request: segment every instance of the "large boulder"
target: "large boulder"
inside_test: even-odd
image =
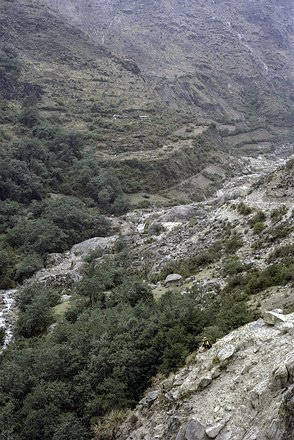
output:
[[[181,285],[182,283],[182,276],[178,274],[171,274],[167,276],[164,282],[164,283],[166,286],[173,285]]]
[[[193,218],[201,218],[205,216],[206,215],[205,211],[193,204],[188,205],[176,206],[170,209],[170,210],[160,217],[160,221],[163,222],[176,222],[178,221],[185,222]]]
[[[222,363],[226,361],[230,358],[232,357],[236,350],[236,347],[233,345],[227,345],[221,350],[217,353],[217,358],[220,363]]]
[[[95,237],[74,245],[71,249],[71,253],[75,255],[85,256],[87,255],[92,251],[93,251],[98,248],[104,250],[113,248],[114,244],[117,240],[119,237],[116,235],[109,237]]]
[[[206,433],[205,426],[202,425],[197,419],[193,418],[191,418],[184,427],[181,428],[176,438],[176,440],[208,440],[209,438]]]
[[[279,323],[283,323],[286,322],[286,317],[282,314],[282,310],[276,309],[277,310],[268,311],[264,311],[262,316],[266,324],[270,325],[274,325],[273,326]]]

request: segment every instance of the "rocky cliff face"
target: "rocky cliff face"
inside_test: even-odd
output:
[[[64,1],[47,0],[48,3],[57,8],[66,16],[71,18],[101,44],[118,52],[129,56],[135,61],[148,83],[166,103],[173,107],[188,108],[200,116],[208,117],[223,123],[237,123],[251,128],[258,125],[289,126],[293,120],[293,113],[291,109],[293,82],[293,41],[294,35],[293,12],[293,4],[285,0],[270,4],[264,0],[253,2],[248,0],[236,1],[231,0],[213,1],[163,1],[159,3],[152,0],[142,2],[130,0],[126,1],[112,0]]]
[[[201,349],[189,359],[189,364],[176,374],[161,382],[145,396],[130,419],[123,428],[119,438],[126,440],[152,440],[156,439],[169,440],[207,440],[211,439],[224,440],[293,440],[294,368],[293,342],[294,332],[294,314],[284,315],[279,311],[264,312],[264,318],[240,328],[219,341],[209,350]]]

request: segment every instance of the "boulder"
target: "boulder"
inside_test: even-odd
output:
[[[206,433],[210,439],[214,439],[220,432],[224,427],[225,425],[225,423],[220,422],[206,429]]]
[[[84,256],[88,255],[90,252],[98,248],[104,250],[112,248],[114,244],[117,240],[119,237],[116,235],[109,237],[95,237],[82,242],[77,244],[72,247],[70,252],[75,255],[79,255]]]
[[[222,350],[217,353],[217,358],[220,363],[222,363],[232,357],[236,350],[236,347],[233,345],[226,345]]]
[[[288,381],[288,377],[289,373],[287,368],[285,364],[281,364],[276,367],[272,373],[271,388],[272,391],[277,391],[285,387]]]
[[[182,283],[182,276],[178,274],[171,274],[167,276],[164,282],[165,285],[181,285]]]
[[[286,322],[286,317],[282,314],[280,309],[276,310],[270,311],[264,311],[262,316],[265,323],[269,325],[273,325],[273,326],[279,323],[283,323]]]
[[[193,418],[189,420],[185,426],[181,428],[176,438],[176,440],[208,440],[209,437],[208,437],[206,433],[205,428],[197,419]]]
[[[286,361],[285,365],[288,372],[289,378],[289,379],[293,384],[294,380],[294,354],[290,354]]]
[[[149,392],[139,403],[140,405],[147,406],[149,407],[157,398],[159,394],[159,391],[157,390],[156,390]]]
[[[160,218],[160,221],[164,222],[168,222],[187,221],[192,218],[200,217],[204,217],[206,215],[205,211],[196,206],[196,205],[191,204],[189,205],[176,206],[172,208]]]
[[[212,378],[210,374],[208,374],[200,378],[198,386],[198,390],[200,391],[204,389],[209,385],[211,384],[212,380]]]

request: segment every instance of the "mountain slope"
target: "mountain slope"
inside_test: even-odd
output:
[[[104,127],[121,133],[112,142],[113,149],[118,143],[121,150],[127,141],[136,148],[140,148],[140,143],[132,138],[132,134],[138,132],[138,127],[133,124],[129,124],[128,129],[129,133],[125,134],[121,128],[116,130],[115,123],[112,119],[113,113],[134,112],[138,114],[157,110],[163,118],[162,109],[149,91],[134,64],[126,59],[117,57],[104,47],[93,43],[79,30],[68,24],[55,14],[49,13],[45,5],[38,1],[33,4],[25,0],[18,2],[1,2],[0,8],[1,16],[1,43],[15,48],[20,56],[24,64],[23,80],[34,82],[41,87],[43,94],[42,109],[45,113],[50,115],[54,114],[62,124],[86,131],[94,131],[93,138],[104,146],[103,131]],[[153,138],[148,126],[142,126],[139,131],[149,131],[147,139],[151,146],[156,137],[156,133]],[[95,131],[100,129],[100,137]],[[108,140],[107,132],[104,140]]]
[[[116,55],[103,45],[96,43],[53,11],[49,11],[45,4],[38,1],[33,4],[26,0],[18,2],[2,2],[0,6],[1,17],[0,21],[1,43],[16,50],[22,64],[22,74],[20,81],[22,85],[12,101],[18,109],[25,94],[38,92],[40,100],[38,107],[43,117],[55,122],[66,129],[75,129],[83,134],[86,143],[84,151],[102,165],[115,168],[125,191],[130,192],[148,191],[156,193],[200,172],[211,162],[219,163],[225,174],[227,157],[223,143],[215,131],[211,131],[208,124],[185,110],[177,111],[166,105],[145,80],[136,64],[125,56]],[[16,136],[15,130],[9,124],[4,128],[9,136]],[[205,155],[201,147],[203,132],[206,140]],[[159,182],[157,169],[164,171]],[[163,201],[170,203],[165,194]],[[191,165],[186,168],[187,160]]]
[[[283,127],[290,127],[293,122],[293,65],[294,61],[293,42],[294,37],[293,4],[287,0],[281,0],[270,5],[264,0],[252,3],[248,0],[236,1],[232,0],[183,2],[178,0],[158,2],[152,0],[141,2],[131,0],[123,1],[88,0],[86,3],[80,0],[46,0],[63,14],[77,23],[101,44],[122,54],[126,54],[134,60],[140,68],[144,77],[161,98],[172,107],[189,108],[199,115],[213,119],[226,124],[239,124],[239,128],[262,126]]]

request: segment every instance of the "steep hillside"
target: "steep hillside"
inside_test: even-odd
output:
[[[183,440],[216,438],[220,440],[292,440],[293,416],[293,284],[294,232],[293,197],[269,198],[276,178],[286,181],[293,171],[293,161],[285,165],[277,156],[270,155],[247,162],[247,174],[230,180],[214,197],[203,202],[169,208],[137,210],[111,221],[117,233],[109,237],[96,237],[75,245],[67,252],[51,253],[46,260],[46,266],[22,286],[0,293],[0,322],[7,328],[0,335],[9,345],[0,356],[0,434],[5,438],[13,436],[16,440],[69,440],[158,439]],[[213,344],[207,352],[200,347],[203,336]],[[151,386],[152,391],[141,400],[146,389]],[[69,221],[68,214],[63,211],[65,220]]]
[[[254,2],[248,0],[236,1],[232,0],[212,1],[164,1],[159,3],[152,0],[142,2],[130,0],[124,1],[91,0],[84,2],[80,0],[46,1],[77,23],[101,44],[133,59],[141,70],[144,77],[161,98],[172,107],[189,108],[198,115],[213,119],[225,125],[237,125],[238,129],[262,127],[274,129],[275,134],[281,134],[281,127],[290,127],[293,122],[293,65],[294,61],[293,44],[294,34],[293,11],[293,2],[286,0],[281,0],[270,4],[265,0]],[[268,133],[264,138],[272,139]]]
[[[175,121],[171,114],[164,115],[164,109],[149,91],[136,66],[129,60],[116,57],[104,47],[92,42],[76,28],[65,23],[63,19],[54,14],[48,12],[46,6],[38,1],[33,4],[25,0],[18,2],[3,1],[0,6],[1,18],[1,43],[15,48],[24,65],[23,70],[22,81],[36,84],[39,88],[39,94],[43,96],[40,108],[43,112],[63,125],[87,132],[89,136],[89,143],[95,143],[95,150],[114,150],[142,149],[142,144],[136,134],[140,133],[146,140],[146,147],[152,147],[157,144],[159,138],[167,133],[165,116],[172,125]],[[132,117],[151,113],[155,128],[151,130],[150,125],[141,123]],[[115,114],[124,114],[131,114],[130,119],[120,123],[111,117]]]
[[[145,80],[136,64],[128,58],[115,55],[103,45],[95,43],[74,26],[66,23],[63,19],[39,1],[32,4],[25,0],[18,2],[3,1],[0,6],[1,18],[1,43],[15,49],[22,67],[22,74],[19,80],[18,91],[3,97],[9,99],[11,108],[17,109],[26,95],[37,94],[39,99],[38,108],[42,116],[68,130],[74,129],[84,135],[85,144],[84,151],[102,166],[115,167],[117,175],[122,179],[123,188],[127,193],[146,192],[156,193],[200,172],[210,163],[220,164],[223,176],[230,167],[226,166],[227,158],[224,145],[215,131],[209,129],[209,124],[186,111],[175,111],[165,104]],[[5,137],[17,137],[17,131],[8,123],[3,128]],[[207,192],[207,188],[202,189],[202,185],[198,186],[200,195]],[[161,201],[170,203],[169,195],[165,194]],[[137,199],[141,203],[145,203],[140,194]],[[7,90],[7,83],[3,84],[3,89]],[[219,182],[220,178],[217,174],[215,180]],[[178,195],[173,192],[172,199]]]
[[[237,330],[220,340],[209,350],[201,350],[191,358],[187,366],[160,383],[142,399],[137,409],[131,417],[127,427],[115,438],[125,440],[151,440],[155,439],[170,440],[207,440],[211,439],[222,440],[293,440],[294,376],[294,358],[288,347],[293,344],[294,314],[284,315],[279,311],[264,313],[264,317]]]

